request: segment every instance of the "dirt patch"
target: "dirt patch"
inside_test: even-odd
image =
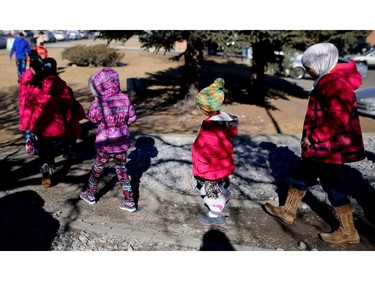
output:
[[[248,103],[252,93],[248,91],[250,72],[250,66],[238,58],[228,58],[209,56],[204,64],[201,82],[202,87],[209,85],[217,77],[223,77],[226,82],[226,98],[223,110],[230,113],[237,114],[239,118],[239,134],[270,134],[274,133],[293,134],[299,134],[301,131],[307,103],[307,92],[313,81],[295,81],[267,75],[267,84],[269,95],[266,108]],[[171,60],[174,54],[155,53],[134,49],[139,46],[137,39],[131,39],[125,44],[118,43],[123,49],[118,51],[125,54],[121,62],[125,66],[115,68],[120,74],[122,90],[127,90],[128,78],[142,79],[146,87],[146,91],[131,96],[139,118],[132,128],[135,132],[148,134],[157,133],[197,133],[203,117],[197,109],[182,113],[181,108],[177,106],[176,99],[179,89],[180,78],[183,61],[177,61]],[[16,66],[14,60],[10,62],[8,50],[0,50],[0,97],[1,143],[6,143],[20,134],[17,129],[18,123],[17,108],[17,85]],[[87,81],[91,74],[100,69],[100,67],[79,67],[70,65],[69,61],[62,59],[63,44],[70,46],[74,44],[103,44],[104,41],[85,40],[47,45],[49,55],[57,60],[60,75],[73,89],[77,98],[87,111],[93,98],[87,87]],[[375,121],[370,118],[361,117],[363,132],[375,132]],[[83,120],[84,124],[88,120]]]

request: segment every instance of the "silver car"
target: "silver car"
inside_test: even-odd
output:
[[[370,88],[359,89],[355,91],[356,96],[358,105],[358,112],[362,114],[375,117],[375,87],[368,87]]]
[[[306,71],[301,62],[302,54],[300,54],[295,57],[292,61],[292,63],[291,67],[288,71],[289,76],[294,79],[311,78]],[[362,77],[362,79],[367,79],[368,75],[368,67],[366,63],[367,62],[360,61],[356,61],[357,68],[360,73],[361,73]],[[344,58],[339,56],[338,63],[347,63],[351,61],[352,60]]]
[[[372,47],[372,48],[365,52],[364,54],[360,55],[355,55],[349,56],[349,58],[358,62],[365,62],[370,67],[375,67],[375,47]]]

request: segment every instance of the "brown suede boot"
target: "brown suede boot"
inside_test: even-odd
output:
[[[302,200],[306,193],[306,191],[299,190],[291,186],[290,186],[288,190],[288,193],[285,204],[282,206],[277,207],[267,202],[264,206],[267,212],[273,216],[274,216],[280,219],[284,222],[288,224],[292,224],[296,216],[297,209]]]
[[[334,207],[336,217],[339,221],[340,225],[336,231],[332,233],[321,233],[320,236],[323,241],[330,243],[337,244],[348,243],[350,244],[359,243],[360,239],[359,235],[354,225],[353,219],[353,215],[354,207],[350,204],[335,208]]]

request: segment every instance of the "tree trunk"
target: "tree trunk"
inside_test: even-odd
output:
[[[268,62],[274,60],[274,55],[272,45],[267,41],[261,41],[253,45],[253,57],[252,78],[250,92],[250,96],[251,102],[256,104],[263,105],[265,102],[265,70]]]
[[[265,68],[265,63],[261,61],[257,61],[259,62],[253,64],[252,71],[251,85],[250,92],[250,102],[254,104],[258,104],[260,105],[264,104],[265,100],[265,76],[264,72]]]
[[[183,76],[182,78],[184,86],[184,90],[183,93],[186,94],[189,89],[193,86],[194,88],[198,88],[198,84],[201,73],[202,68],[203,56],[203,43],[199,40],[195,41],[188,41],[187,46],[185,53],[185,63]]]
[[[181,94],[184,98],[181,104],[182,109],[186,110],[190,109],[195,106],[195,97],[198,91],[200,75],[201,75],[203,59],[203,54],[204,44],[199,39],[194,41],[187,41],[187,47],[185,53],[185,62],[182,79],[181,90]]]

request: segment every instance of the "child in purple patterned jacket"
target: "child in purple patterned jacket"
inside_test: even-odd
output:
[[[137,210],[126,166],[127,156],[127,152],[131,145],[131,138],[129,129],[129,125],[133,124],[136,120],[136,113],[127,95],[121,92],[119,74],[114,70],[110,68],[105,68],[93,74],[89,80],[89,88],[96,98],[89,107],[88,117],[91,122],[98,124],[95,143],[96,151],[96,158],[92,167],[87,189],[79,194],[81,198],[91,205],[96,203],[95,194],[97,191],[99,180],[103,173],[106,165],[111,159],[115,162],[115,167],[118,179],[123,191],[124,201],[119,205],[120,209],[132,212]]]

